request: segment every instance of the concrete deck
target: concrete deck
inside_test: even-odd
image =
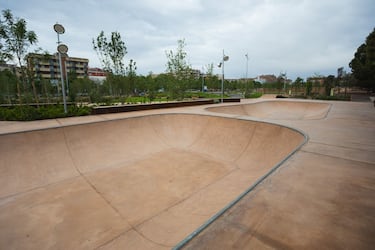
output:
[[[298,119],[280,119],[280,112],[294,113],[291,107],[273,113],[279,116],[255,117],[235,112],[215,113],[208,110],[220,106],[237,106],[228,104],[72,118],[33,122],[0,122],[0,249],[169,249],[178,243],[220,210],[304,142],[304,137],[298,132],[277,124],[296,128],[308,134],[309,140],[297,153],[283,163],[281,167],[184,247],[191,249],[206,249],[333,248],[372,249],[375,243],[375,110],[371,103],[325,102],[326,113],[321,117],[302,116]],[[248,107],[253,101],[245,101]],[[319,108],[314,114],[322,114]],[[263,121],[277,123],[272,125]]]
[[[332,106],[325,119],[319,120],[278,120],[278,123],[298,128],[304,131],[309,135],[310,139],[298,153],[294,155],[252,193],[248,195],[185,246],[186,249],[373,249],[375,244],[375,110],[372,103],[330,102]]]

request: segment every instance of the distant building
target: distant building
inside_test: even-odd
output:
[[[247,83],[250,82],[257,81],[257,78],[251,78],[247,77],[249,78],[241,78],[237,80],[241,82],[243,83]]]
[[[97,82],[101,83],[105,80],[106,80],[107,73],[102,69],[98,68],[88,68],[88,75],[89,79]]]
[[[36,77],[47,79],[53,81],[60,80],[61,76],[60,71],[59,59],[57,53],[53,55],[44,54],[30,53],[27,57],[27,67],[34,72]],[[67,77],[67,72],[75,72],[78,78],[83,78],[88,76],[88,64],[89,60],[84,58],[69,57],[67,54],[62,54],[62,68],[64,79]]]
[[[307,78],[307,82],[316,83],[314,84],[319,84],[321,87],[324,83],[324,81],[326,77],[322,76],[317,76],[313,77],[309,77]]]
[[[263,84],[264,83],[272,83],[277,82],[277,77],[274,75],[261,75],[254,79],[254,80]]]
[[[12,72],[18,74],[16,75],[20,75],[20,68],[16,65],[14,64],[0,63],[0,71],[8,70]]]
[[[179,72],[179,76],[190,77],[197,79],[198,79],[206,74],[202,73],[199,69],[192,69],[190,68],[185,71],[183,71]],[[177,77],[177,75],[176,73],[172,73],[168,72],[157,74],[150,72],[149,74],[152,78],[156,78],[160,75],[165,75],[163,74],[169,75],[169,74],[173,75]]]

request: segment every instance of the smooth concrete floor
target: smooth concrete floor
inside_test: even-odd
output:
[[[184,249],[373,249],[375,245],[375,109],[372,103],[330,102],[332,106],[326,118],[319,120],[278,120],[278,123],[301,129],[309,135],[309,142],[278,169],[277,173],[273,174],[252,193],[248,195],[196,237],[185,245]]]

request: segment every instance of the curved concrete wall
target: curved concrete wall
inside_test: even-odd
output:
[[[82,173],[103,169],[122,166],[146,157],[152,154],[173,148],[177,148],[203,154],[223,162],[234,164],[241,168],[268,168],[273,166],[303,141],[303,135],[291,129],[276,125],[251,121],[199,115],[171,114],[169,115],[161,115],[147,116],[104,122],[9,134],[0,136],[0,167],[1,171],[0,180],[1,185],[0,197],[7,196],[68,178],[78,176]]]
[[[19,249],[95,249],[108,243],[108,249],[144,249],[163,246],[168,249],[192,232],[245,191],[305,141],[301,133],[282,126],[252,121],[213,116],[182,114],[162,114],[86,124],[0,135],[0,226],[0,248]]]
[[[313,102],[306,102],[284,101],[266,101],[250,104],[245,104],[207,108],[208,112],[209,111],[220,113],[243,115],[255,117],[262,118],[277,120],[304,120],[321,119],[325,118],[330,108],[330,104],[325,103]]]

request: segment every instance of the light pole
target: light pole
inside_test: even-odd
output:
[[[69,83],[68,74],[68,70],[67,61],[68,57],[66,57],[65,60],[65,72],[66,80],[66,84],[67,90],[66,88],[66,93],[69,97]]]
[[[202,67],[202,74],[201,72],[202,80],[202,87],[201,91],[203,94],[204,90],[204,67]]]
[[[246,81],[247,83],[248,75],[248,63],[249,57],[248,59],[248,54],[249,53],[245,54],[246,60]]]
[[[221,91],[221,103],[223,103],[224,93],[224,62],[229,60],[229,56],[226,56],[224,53],[224,48],[223,50],[223,54],[222,61],[219,63],[218,67],[220,68],[221,66],[222,70],[222,74]]]
[[[246,99],[246,94],[248,93],[246,93],[248,90],[248,62],[249,58],[248,57],[248,53],[245,54],[246,60],[246,71],[245,86],[245,97]]]
[[[58,44],[57,48],[59,59],[60,73],[61,77],[62,91],[64,108],[64,112],[67,113],[67,107],[65,89],[64,78],[63,71],[61,53],[67,53],[68,49],[68,47],[60,42],[59,35],[65,33],[65,31],[64,27],[60,24],[56,23],[53,27],[55,31],[57,34],[57,44]]]

